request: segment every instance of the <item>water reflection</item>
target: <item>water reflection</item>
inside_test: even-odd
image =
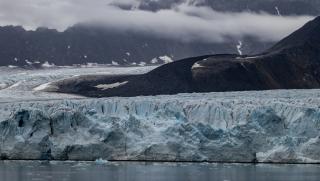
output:
[[[93,162],[59,162],[15,161],[0,161],[0,181],[76,181],[162,181],[237,181],[286,181],[284,180],[297,181],[305,180],[310,181],[320,181],[320,165],[273,165],[263,164],[259,165],[243,164],[222,164],[200,163],[152,163],[130,162],[109,162],[105,164],[96,164]]]

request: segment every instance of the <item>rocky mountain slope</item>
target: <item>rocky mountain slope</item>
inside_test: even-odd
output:
[[[95,27],[84,25],[76,25],[63,32],[45,28],[40,28],[35,31],[27,31],[20,27],[10,26],[0,27],[0,66],[6,66],[10,65],[17,66],[31,66],[38,67],[42,65],[46,66],[55,65],[66,65],[94,63],[100,64],[121,65],[131,65],[160,64],[187,57],[204,54],[223,53],[238,53],[237,45],[239,40],[231,39],[227,42],[221,43],[183,42],[179,40],[157,37],[150,35],[146,35],[142,32],[123,32],[103,27]],[[253,53],[260,52],[264,49],[270,46],[273,42],[265,43],[257,41],[252,38],[247,37],[242,40],[243,45],[241,49],[243,53]]]
[[[252,90],[283,89],[295,89],[316,88],[320,88],[320,17],[318,17],[275,45],[275,46],[261,54],[253,56],[242,56],[229,54],[221,55],[212,55],[190,58],[174,62],[160,67],[144,75],[100,77],[79,77],[75,79],[69,79],[61,81],[55,83],[56,91],[66,93],[73,93],[96,97],[123,96],[155,95],[164,94],[171,94],[191,92],[237,91]]]

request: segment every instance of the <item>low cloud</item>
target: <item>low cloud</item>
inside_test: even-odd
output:
[[[115,1],[105,0],[37,0],[38,1],[30,0],[0,0],[0,25],[21,25],[28,29],[34,29],[40,26],[55,28],[62,31],[76,23],[83,22],[115,29],[119,31],[133,31],[140,32],[159,37],[177,39],[183,41],[196,41],[221,42],[231,37],[240,39],[245,36],[252,36],[262,41],[277,41],[294,31],[313,18],[309,16],[281,16],[271,15],[263,12],[259,13],[245,12],[238,13],[224,12],[218,12],[206,7],[198,7],[185,3],[180,4],[168,9],[164,9],[157,11],[149,11],[137,9],[140,2],[139,0],[124,0],[118,1],[117,5],[125,6],[129,7],[125,9],[115,6]]]

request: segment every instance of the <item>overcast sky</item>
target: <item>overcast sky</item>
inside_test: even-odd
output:
[[[139,3],[139,0],[119,0],[115,1],[111,0],[0,0],[0,25],[21,25],[28,29],[34,29],[40,26],[55,28],[61,31],[74,24],[81,22],[89,22],[98,25],[115,28],[121,31],[132,30],[151,34],[157,36],[168,38],[173,38],[185,41],[206,41],[215,42],[224,41],[226,37],[233,37],[240,38],[247,35],[255,36],[262,41],[277,41],[303,25],[314,17],[306,16],[286,17],[261,13],[252,13],[246,12],[240,13],[218,12],[206,7],[196,7],[185,3],[166,10],[162,10],[155,12],[139,10],[123,10],[111,4],[129,4],[136,7]]]

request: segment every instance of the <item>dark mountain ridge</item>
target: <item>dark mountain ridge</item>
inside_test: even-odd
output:
[[[57,65],[63,65],[85,64],[90,63],[122,65],[143,64],[161,64],[172,59],[177,59],[204,54],[225,53],[237,53],[237,48],[238,40],[232,39],[224,43],[212,43],[195,41],[189,42],[185,42],[178,40],[158,37],[137,32],[129,31],[125,32],[106,27],[97,27],[78,24],[61,33],[53,29],[39,28],[34,31],[27,31],[19,26],[10,26],[0,27],[0,66],[6,66],[10,65],[19,66],[40,66],[46,62]],[[266,47],[270,47],[271,43],[264,43],[254,40],[254,38],[247,37],[242,40],[244,45],[241,50],[245,53],[251,53],[260,52]]]
[[[35,31],[27,31],[20,27],[10,26],[0,27],[0,66],[5,66],[12,65],[17,66],[40,67],[44,64],[48,65],[52,64],[59,65],[87,64],[89,63],[123,65],[140,64],[142,65],[155,63],[160,64],[164,63],[166,59],[179,59],[207,54],[239,54],[237,47],[240,40],[244,46],[240,47],[243,54],[255,54],[260,53],[264,50],[269,48],[276,42],[261,42],[252,37],[246,37],[241,39],[231,38],[227,41],[223,43],[185,42],[179,40],[162,38],[144,34],[143,32],[124,32],[107,27],[90,27],[79,24],[69,28],[63,32],[45,28],[39,28]],[[320,1],[316,0],[241,0],[166,0],[159,1],[146,0],[141,0],[138,5],[122,5],[116,1],[112,4],[129,11],[135,8],[150,11],[157,11],[163,9],[171,9],[180,4],[184,3],[188,3],[195,6],[204,6],[222,12],[265,12],[276,15],[310,15],[315,16],[320,14]]]
[[[253,56],[241,56],[233,54],[217,55],[212,55],[190,58],[174,62],[160,67],[148,73],[142,75],[128,76],[96,77],[89,79],[86,77],[81,77],[74,80],[68,80],[55,83],[59,89],[54,91],[66,93],[75,93],[95,97],[128,96],[170,94],[200,92],[209,92],[259,90],[282,89],[299,89],[320,88],[320,17],[316,17],[313,21],[309,22],[304,26],[281,41],[274,46],[263,53]],[[97,85],[110,85],[108,84],[121,83],[121,85],[112,88],[102,89]]]

